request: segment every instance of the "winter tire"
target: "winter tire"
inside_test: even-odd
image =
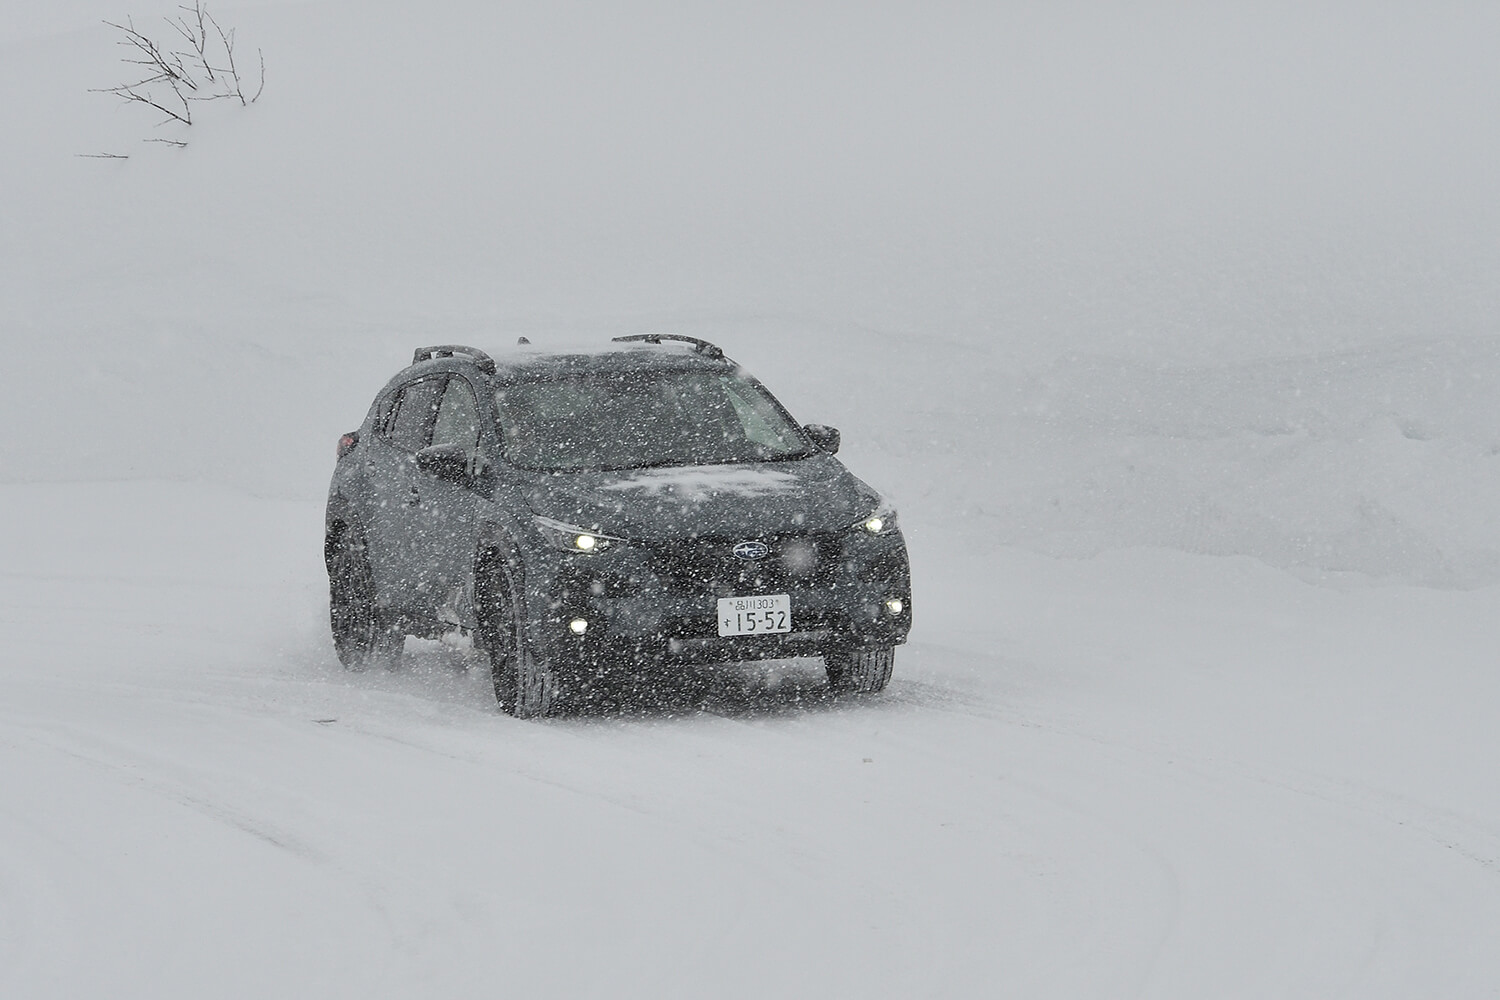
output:
[[[874,693],[882,691],[889,681],[894,666],[894,648],[887,646],[859,648],[826,655],[824,659],[830,687],[835,693]]]
[[[375,602],[374,580],[370,569],[364,537],[356,528],[345,528],[329,541],[330,622],[336,653],[341,663],[350,671],[361,671],[377,665],[390,665],[399,657],[404,637],[382,619]]]
[[[496,699],[502,711],[519,718],[535,718],[551,715],[559,703],[556,673],[527,647],[518,612],[519,606],[510,569],[503,565],[492,563],[481,572],[478,594],[482,618],[482,645],[488,655]]]

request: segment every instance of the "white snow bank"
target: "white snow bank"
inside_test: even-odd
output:
[[[840,425],[848,463],[893,498],[907,520],[963,529],[978,548],[1015,544],[1058,555],[1087,556],[1122,546],[1157,546],[1212,555],[1249,555],[1318,580],[1343,574],[1444,586],[1476,586],[1500,579],[1500,528],[1492,514],[1500,484],[1500,341],[1485,338],[1405,341],[1347,351],[1224,364],[1172,365],[1086,354],[1030,366],[1006,355],[1003,345],[985,349],[895,332],[868,335],[857,350],[859,368],[846,352],[758,326],[724,336],[744,346],[746,364],[761,372],[794,351],[803,361],[770,381],[799,418]],[[826,372],[853,370],[859,377],[829,379]]]
[[[1278,566],[1324,573],[1345,571],[1436,585],[1474,585],[1500,579],[1500,527],[1492,516],[1493,498],[1500,495],[1500,419],[1492,402],[1500,388],[1500,348],[1495,341],[1431,341],[1364,350],[1226,366],[1166,369],[1100,358],[1060,362],[1013,384],[1012,411],[1000,417],[993,440],[997,452],[1027,471],[1024,480],[1002,477],[1003,489],[981,496],[970,481],[967,510],[1004,540],[1036,545],[1046,551],[1085,554],[1121,544],[1162,546],[1209,554],[1249,554]]]

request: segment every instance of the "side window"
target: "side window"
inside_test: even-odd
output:
[[[412,452],[418,451],[428,445],[438,402],[438,395],[445,380],[440,376],[418,381],[403,388],[396,403],[386,436],[389,441],[397,447]]]
[[[752,443],[779,453],[784,453],[798,450],[800,442],[790,435],[786,420],[775,410],[770,401],[746,386],[733,384],[725,380],[722,384],[747,439]]]
[[[462,446],[468,456],[471,469],[477,469],[479,454],[480,427],[478,409],[474,393],[465,380],[458,377],[451,377],[438,405],[431,440],[432,445],[449,444]]]

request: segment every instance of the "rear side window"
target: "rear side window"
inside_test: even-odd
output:
[[[412,452],[418,451],[429,444],[440,393],[445,377],[439,376],[412,383],[401,390],[395,403],[385,436],[389,442],[399,448]]]

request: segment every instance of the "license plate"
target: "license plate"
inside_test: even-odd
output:
[[[787,633],[791,631],[791,615],[789,594],[722,598],[717,601],[718,619],[718,633],[721,637],[764,634]]]

